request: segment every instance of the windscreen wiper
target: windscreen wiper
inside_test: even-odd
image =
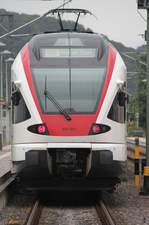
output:
[[[63,108],[51,94],[49,91],[45,90],[44,93],[44,94],[57,108],[61,114],[63,114],[66,119],[66,120],[70,121],[72,119],[69,114],[64,110],[66,109],[63,109]]]

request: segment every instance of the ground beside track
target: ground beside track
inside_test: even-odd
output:
[[[21,225],[25,224],[25,222],[29,213],[35,198],[35,195],[31,194],[21,193],[23,192],[17,193],[15,193],[15,190],[14,193],[12,195],[11,199],[10,199],[6,208],[0,211],[0,225]]]
[[[123,178],[126,181],[121,183],[113,194],[104,193],[103,196],[106,204],[108,205],[110,212],[115,220],[116,220],[118,225],[149,225],[149,196],[142,196],[139,194],[140,190],[135,187],[134,186],[133,179],[133,175],[134,167],[132,163],[133,162],[128,161],[127,166],[127,176]]]

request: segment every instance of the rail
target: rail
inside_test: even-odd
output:
[[[25,223],[25,225],[38,225],[39,223],[40,218],[42,209],[42,207],[39,199],[37,199],[34,204],[32,208],[31,209],[30,213]]]
[[[109,211],[103,201],[101,200],[96,206],[96,210],[102,224],[103,225],[116,225],[116,223],[109,212]]]

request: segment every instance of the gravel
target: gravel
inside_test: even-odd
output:
[[[41,216],[39,225],[101,225],[101,223],[98,218],[97,213],[94,207],[72,207],[66,208],[68,207],[57,208],[59,207],[48,208],[48,207],[43,209],[42,216]]]
[[[149,225],[149,196],[143,196],[139,194],[140,190],[134,186],[133,179],[133,172],[134,168],[132,163],[128,162],[127,179],[127,181],[121,183],[113,194],[105,193],[104,192],[103,197],[105,202],[108,206],[110,212],[114,219],[117,223],[117,225]]]
[[[6,208],[0,211],[0,225],[9,225],[13,224],[16,225],[20,225],[24,224],[25,220],[26,220],[27,216],[29,213],[35,197],[30,195],[22,194],[15,194],[11,199],[8,204]]]

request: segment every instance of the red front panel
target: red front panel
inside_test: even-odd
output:
[[[108,62],[107,67],[106,76],[102,93],[99,102],[97,109],[95,114],[79,114],[75,115],[75,114],[71,115],[72,120],[68,121],[67,121],[62,114],[50,115],[44,114],[41,109],[40,105],[36,92],[35,86],[32,77],[30,65],[30,59],[28,47],[24,47],[22,51],[22,60],[27,80],[34,100],[42,121],[47,125],[49,131],[49,135],[56,136],[87,136],[91,127],[93,123],[96,123],[97,118],[99,114],[106,95],[107,91],[111,78],[113,70],[115,63],[116,55],[116,51],[111,47],[113,46],[109,46]]]

